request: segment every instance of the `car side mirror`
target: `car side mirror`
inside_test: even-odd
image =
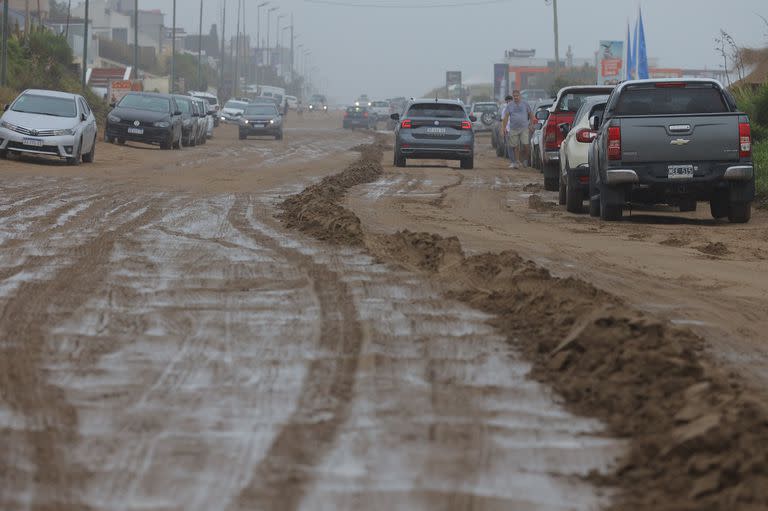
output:
[[[600,116],[596,115],[590,118],[589,122],[590,128],[594,131],[598,131],[600,127],[601,123],[601,119]]]
[[[391,119],[397,121],[400,119],[400,114],[396,113],[394,113],[390,115],[390,117]]]
[[[539,120],[544,121],[548,119],[550,112],[547,110],[541,110],[537,112],[536,111],[535,118]]]
[[[558,126],[565,137],[565,135],[567,135],[570,130],[570,124],[566,123],[559,123]]]
[[[87,121],[88,117],[87,114],[83,113],[82,112],[80,117],[83,122]]]
[[[473,122],[477,122],[477,117],[474,115],[470,115],[469,118],[470,121]]]
[[[3,111],[8,111],[10,105],[9,104],[5,104],[3,108]]]

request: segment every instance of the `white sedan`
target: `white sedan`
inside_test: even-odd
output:
[[[5,158],[10,154],[28,154],[52,156],[64,159],[71,165],[77,165],[81,162],[94,162],[97,132],[96,120],[92,111],[86,100],[80,95],[54,91],[29,89],[20,94],[10,105],[6,105],[5,110],[0,120],[0,157]]]

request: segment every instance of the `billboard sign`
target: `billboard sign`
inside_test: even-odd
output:
[[[617,41],[601,40],[598,54],[597,73],[597,85],[618,84],[623,78],[624,63],[623,58],[624,41]]]
[[[455,91],[460,92],[462,84],[462,75],[461,71],[446,71],[446,89],[449,91]]]

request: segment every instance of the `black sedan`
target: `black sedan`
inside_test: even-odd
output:
[[[111,142],[124,143],[128,141],[134,141],[158,145],[163,149],[180,149],[182,144],[182,113],[174,98],[168,94],[146,93],[130,93],[123,97],[108,115],[105,136],[106,141]]]
[[[277,140],[282,140],[283,136],[283,118],[274,103],[270,104],[266,103],[248,104],[240,119],[239,124],[239,138],[243,140],[250,136],[272,136]]]
[[[361,128],[370,129],[375,126],[375,122],[367,106],[356,106],[349,106],[344,113],[343,124],[343,129],[350,129]]]

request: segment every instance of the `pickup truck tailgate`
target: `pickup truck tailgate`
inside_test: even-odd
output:
[[[668,163],[688,163],[704,161],[739,161],[739,115],[735,113],[715,114],[679,116],[667,116],[623,117],[620,122],[622,145],[622,160],[626,162],[647,163],[663,162]]]

